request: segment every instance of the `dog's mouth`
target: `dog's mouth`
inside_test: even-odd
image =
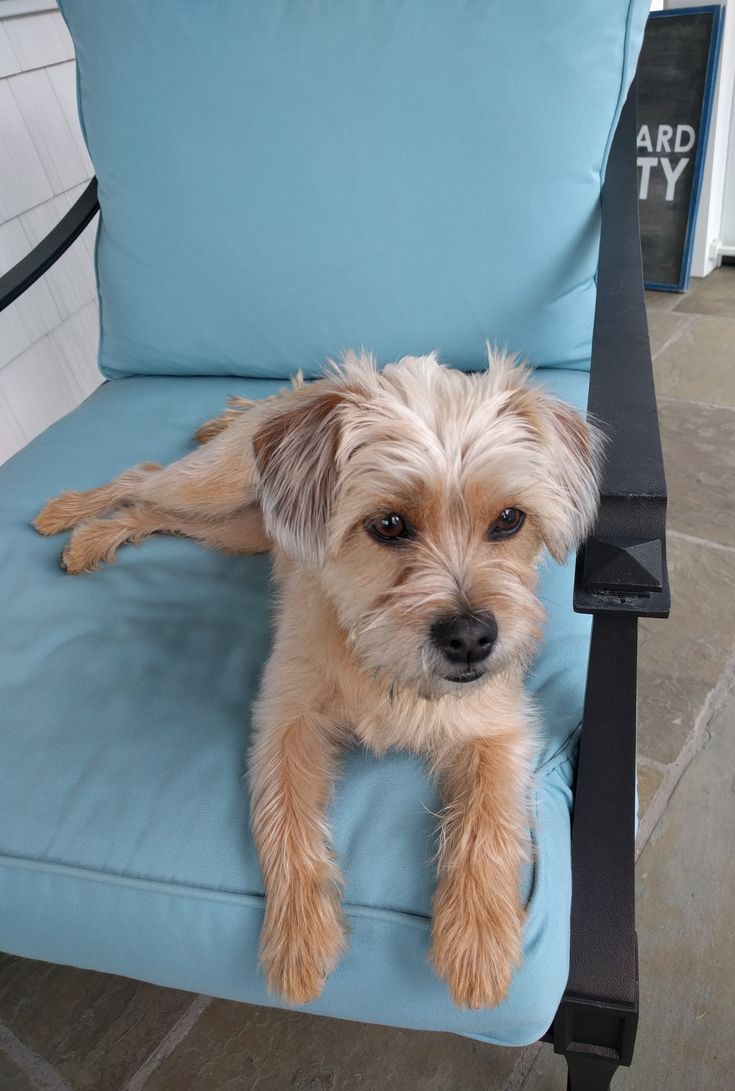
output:
[[[478,680],[484,675],[485,671],[467,671],[454,675],[445,675],[445,680],[450,682],[462,684],[470,683]]]

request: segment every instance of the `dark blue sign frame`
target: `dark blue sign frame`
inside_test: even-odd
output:
[[[712,29],[708,54],[701,114],[700,114],[692,184],[679,281],[675,283],[644,282],[647,289],[681,292],[686,291],[689,285],[692,251],[706,155],[722,34],[723,10],[722,5],[705,5],[654,12],[649,15],[650,20],[666,19],[712,13]]]

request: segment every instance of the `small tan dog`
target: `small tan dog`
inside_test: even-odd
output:
[[[441,366],[435,356],[407,358],[378,371],[369,357],[349,354],[326,377],[253,404],[237,398],[223,416],[204,425],[197,436],[208,443],[165,469],[146,463],[98,489],[64,494],[48,503],[33,525],[45,535],[76,527],[61,559],[68,573],[80,573],[112,560],[119,545],[160,531],[185,535],[223,551],[249,553],[273,550],[279,597],[277,633],[254,714],[255,733],[250,765],[251,817],[267,893],[260,959],[270,988],[297,1005],[315,998],[346,944],[339,881],[325,817],[340,744],[355,736],[378,755],[395,746],[424,754],[439,779],[443,800],[433,916],[433,963],[459,1005],[493,1006],[503,999],[520,958],[524,913],[518,878],[527,853],[535,716],[521,684],[542,629],[543,611],[535,595],[538,562],[544,545],[558,561],[575,549],[591,526],[597,506],[598,437],[573,409],[529,382],[528,372],[509,358],[491,354],[488,372],[468,374]]]

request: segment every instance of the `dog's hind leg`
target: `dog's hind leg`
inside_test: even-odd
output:
[[[271,546],[265,534],[259,507],[251,505],[236,512],[225,518],[211,520],[184,516],[149,505],[136,504],[119,509],[107,518],[95,518],[82,523],[73,532],[60,558],[61,567],[70,574],[94,571],[102,563],[115,563],[117,549],[124,544],[137,545],[146,537],[159,533],[188,537],[219,551],[232,554],[251,554],[268,552]]]
[[[49,535],[65,531],[91,518],[103,516],[125,505],[139,503],[150,504],[181,515],[207,518],[224,518],[253,502],[252,472],[253,464],[252,446],[248,436],[241,435],[239,428],[219,435],[204,447],[165,467],[150,462],[122,473],[109,484],[83,492],[69,491],[49,500],[32,524],[40,534]]]
[[[121,474],[108,484],[84,491],[69,490],[48,501],[37,517],[33,521],[33,525],[38,532],[44,535],[53,535],[68,530],[87,519],[101,516],[134,499],[137,486],[151,474],[161,471],[162,467],[156,463],[149,462],[140,465]]]
[[[156,507],[187,520],[194,519],[220,522],[255,503],[253,439],[258,427],[271,413],[278,412],[284,395],[292,404],[302,397],[298,380],[294,390],[284,391],[256,403],[240,398],[231,400],[231,408],[222,416],[202,427],[210,427],[211,437],[203,446],[165,467],[150,462],[126,471],[110,483],[84,492],[68,491],[48,501],[33,523],[38,532],[45,535],[60,533],[88,520],[101,517],[126,505],[143,504]]]
[[[228,399],[228,407],[218,416],[207,421],[199,427],[194,437],[201,444],[207,443],[233,424],[239,418],[242,413],[251,409],[257,404],[254,400],[239,396],[234,396]]]
[[[266,398],[257,400],[235,395],[228,398],[227,407],[220,415],[207,421],[199,427],[194,437],[201,444],[207,443],[233,424],[246,412],[282,396],[282,390]],[[305,386],[303,373],[300,369],[291,379],[291,389],[300,390]]]

